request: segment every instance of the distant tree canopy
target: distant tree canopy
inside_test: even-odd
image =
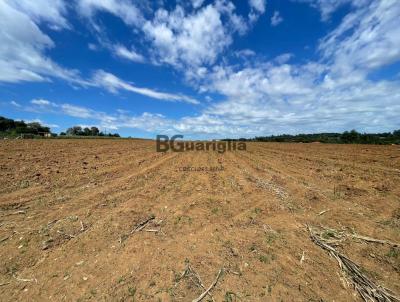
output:
[[[280,135],[262,136],[249,139],[238,139],[245,141],[274,142],[295,142],[310,143],[315,142],[328,143],[351,144],[400,144],[400,130],[396,130],[391,133],[390,132],[380,133],[360,133],[355,130],[347,131],[341,133],[328,133],[306,134],[289,135],[287,134]],[[230,139],[224,139],[227,140],[232,140]]]
[[[112,137],[119,137],[121,136],[117,133],[113,134],[111,133],[107,134],[107,135],[102,132],[96,127],[92,127],[88,128],[88,127],[83,128],[80,126],[74,126],[72,127],[67,129],[66,133],[63,132],[59,134],[61,135],[76,136],[98,136],[105,137],[103,136]]]
[[[15,136],[22,134],[29,134],[38,135],[46,133],[50,133],[51,131],[49,127],[41,125],[39,122],[34,122],[26,123],[23,121],[18,121],[0,116],[0,132],[2,135],[6,135]]]
[[[44,134],[51,133],[51,129],[49,127],[42,125],[38,122],[31,122],[27,123],[23,121],[19,121],[7,118],[0,116],[0,137],[17,137],[23,134],[27,134],[35,136],[48,136]],[[66,132],[61,132],[59,136],[90,136],[113,137],[120,137],[119,133],[110,133],[106,134],[102,132],[95,126],[82,128],[81,126],[72,126],[74,127],[68,128]],[[52,133],[51,136],[55,136],[57,135]]]
[[[72,127],[67,129],[66,134],[69,135],[84,135],[83,130],[82,132],[82,127],[80,126],[74,126]]]

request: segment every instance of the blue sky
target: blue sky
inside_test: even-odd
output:
[[[94,126],[126,136],[153,138],[157,134],[183,134],[189,138],[247,137],[286,133],[334,132],[355,129],[368,132],[389,131],[400,129],[400,2],[396,0],[369,1],[365,0],[246,0],[240,1],[218,0],[167,1],[121,0],[2,0],[0,4],[0,115],[27,121],[38,121],[50,126],[54,132],[60,132],[73,125]]]

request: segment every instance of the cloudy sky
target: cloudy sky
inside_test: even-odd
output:
[[[400,1],[394,0],[217,0],[213,1],[199,0],[153,1],[135,0],[0,0],[0,115],[27,121],[39,121],[51,127],[54,132],[60,132],[73,125],[95,126],[127,136],[153,137],[157,134],[182,134],[192,138],[244,137],[283,133],[330,132],[354,129],[368,132],[391,131],[400,127]]]

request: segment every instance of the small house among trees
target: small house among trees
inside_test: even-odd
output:
[[[53,136],[49,127],[41,125],[39,122],[34,122],[26,123],[23,121],[18,121],[0,116],[0,136],[12,137],[31,138],[36,136],[49,137]]]

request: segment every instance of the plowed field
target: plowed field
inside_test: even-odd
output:
[[[215,280],[220,271],[219,279],[202,301],[362,301],[349,274],[341,270],[336,259],[311,240],[307,225],[328,244],[360,266],[360,271],[373,282],[400,294],[400,233],[400,150],[398,146],[248,143],[247,151],[162,153],[155,152],[155,142],[143,140],[30,140],[0,141],[0,301],[191,301],[201,295]],[[215,171],[183,171],[182,167],[203,168],[224,167]]]

